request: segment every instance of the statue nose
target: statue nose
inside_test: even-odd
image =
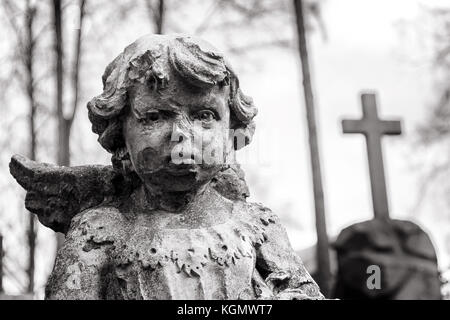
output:
[[[175,141],[176,141],[180,143],[182,142],[190,139],[192,130],[189,125],[186,120],[181,120],[179,121],[173,125],[172,139],[170,140]]]
[[[192,150],[187,150],[189,151],[180,151],[178,154],[180,160],[195,160],[195,156],[193,152],[189,152]]]
[[[189,139],[189,135],[183,131],[180,131],[178,134],[178,141],[176,142],[181,143],[188,140]]]
[[[179,163],[179,161],[185,163],[193,163],[199,159],[201,147],[197,145],[195,137],[194,138],[195,131],[188,123],[184,123],[181,121],[174,126],[174,127],[171,139],[174,143],[173,147],[171,151],[171,157],[173,161],[175,157]]]

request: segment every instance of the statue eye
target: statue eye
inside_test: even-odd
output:
[[[199,112],[198,116],[201,121],[206,122],[210,122],[216,118],[215,114],[212,111],[208,110],[203,110]]]
[[[155,122],[161,119],[161,116],[159,112],[157,111],[154,111],[147,113],[146,118],[145,120],[148,122]]]

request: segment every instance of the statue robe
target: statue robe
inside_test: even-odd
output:
[[[229,208],[229,215],[217,220],[217,212],[211,214],[212,219],[155,211],[151,214],[136,214],[110,205],[87,210],[74,218],[64,246],[60,249],[54,270],[47,286],[46,298],[51,299],[221,299],[322,298],[317,286],[304,267],[300,259],[293,251],[288,241],[287,236],[278,219],[270,210],[260,205],[241,201],[233,202],[210,190],[215,197],[221,198],[223,208]]]

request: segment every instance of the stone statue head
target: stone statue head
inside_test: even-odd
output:
[[[147,35],[134,42],[107,66],[103,76],[103,92],[88,103],[89,118],[92,123],[92,130],[99,135],[98,141],[107,151],[113,154],[112,159],[113,166],[127,174],[136,173],[144,183],[168,191],[186,191],[210,181],[219,171],[235,159],[235,151],[250,143],[255,127],[253,119],[257,112],[252,100],[241,92],[238,78],[222,55],[208,43],[197,38],[179,35]]]

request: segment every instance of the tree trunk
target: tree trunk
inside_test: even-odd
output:
[[[36,143],[35,120],[36,109],[34,75],[34,56],[35,42],[33,32],[33,24],[36,12],[36,8],[31,5],[29,0],[28,0],[25,15],[26,37],[25,52],[23,52],[24,63],[26,68],[27,80],[27,85],[26,87],[30,110],[29,113],[29,135],[30,139],[29,152],[30,159],[36,160]],[[28,285],[27,290],[30,294],[34,292],[35,253],[36,242],[35,215],[28,212],[29,222],[27,234],[28,242],[29,258],[27,270],[28,280]]]
[[[165,15],[165,1],[163,0],[157,0],[155,6],[153,6],[153,1],[151,0],[145,0],[150,19],[152,23],[154,26],[154,32],[157,34],[163,34],[164,29]]]
[[[159,34],[163,34],[164,19],[164,15],[165,7],[164,0],[160,0],[157,2],[159,2],[157,14],[157,18],[155,22],[156,24],[156,33]]]
[[[61,0],[53,0],[54,20],[54,34],[55,38],[54,40],[56,59],[56,70],[55,68],[56,76],[56,113],[58,125],[57,131],[58,143],[57,161],[58,165],[63,165],[68,166],[70,163],[70,153],[68,153],[69,147],[67,143],[67,123],[63,113],[63,91],[64,87],[63,68],[63,49],[62,26],[62,15]]]
[[[68,139],[70,138],[70,133],[75,116],[78,106],[80,88],[79,83],[79,78],[81,62],[83,27],[84,18],[85,14],[85,10],[86,0],[79,0],[79,6],[80,10],[79,15],[79,23],[77,35],[75,45],[75,59],[73,64],[72,73],[73,102],[72,103],[72,112],[69,119],[68,118],[69,124],[68,123],[69,128]]]
[[[0,294],[4,293],[3,292],[3,254],[3,239],[1,235],[0,236]]]
[[[63,74],[63,59],[64,55],[63,48],[62,21],[62,11],[61,0],[53,0],[54,40],[54,44],[56,59],[56,66],[55,70],[56,74],[56,101],[57,133],[58,140],[57,151],[57,165],[70,166],[70,132],[68,123],[64,117],[63,108],[63,90],[64,88],[63,83],[64,79]],[[61,247],[64,240],[64,236],[60,234],[57,234],[57,248]]]
[[[329,250],[328,237],[326,228],[326,224],[323,187],[322,182],[319,151],[313,94],[309,66],[303,9],[301,0],[294,0],[295,11],[298,36],[299,51],[302,68],[304,95],[308,128],[311,166],[312,171],[315,208],[315,218],[317,237],[317,266],[318,270],[317,281],[325,297],[329,295],[331,280]]]
[[[64,90],[64,46],[62,30],[62,13],[61,0],[53,0],[54,20],[54,27],[56,63],[56,112],[58,124],[57,133],[58,138],[57,155],[57,165],[70,166],[70,139],[72,126],[78,107],[80,86],[79,88],[79,76],[81,65],[83,23],[85,14],[86,0],[79,0],[79,8],[80,10],[78,30],[76,38],[74,54],[75,58],[73,64],[71,81],[73,92],[73,101],[71,105],[72,109],[67,118],[63,113],[64,108],[63,104]],[[58,248],[61,247],[64,241],[64,237],[61,233],[57,235]]]

